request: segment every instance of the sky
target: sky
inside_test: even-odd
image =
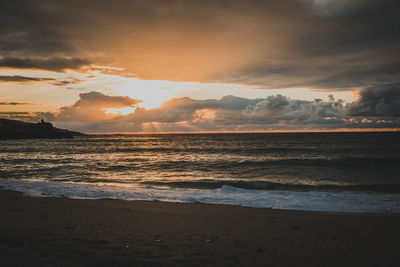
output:
[[[43,118],[58,127],[91,133],[255,131],[287,131],[400,129],[400,121],[400,2],[396,0],[164,0],[91,0],[84,1],[78,0],[6,0],[0,2],[0,117],[36,122]]]

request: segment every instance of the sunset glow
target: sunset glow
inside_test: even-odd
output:
[[[105,114],[120,115],[127,115],[135,112],[135,108],[131,107],[126,107],[122,108],[108,108],[104,109],[105,113]]]
[[[143,102],[139,105],[146,108],[156,108],[160,107],[162,103],[172,98],[182,87],[179,83],[164,81],[152,81],[142,80],[134,78],[123,78],[115,85],[114,89],[118,95],[126,95],[133,98],[143,100]]]
[[[392,2],[346,1],[333,0],[325,1],[291,0],[286,4],[281,1],[219,1],[202,4],[198,1],[130,1],[100,5],[54,2],[50,11],[43,7],[48,5],[40,0],[36,5],[23,3],[26,16],[18,15],[13,6],[3,8],[2,16],[8,26],[3,29],[0,45],[0,117],[31,121],[48,120],[58,126],[88,132],[109,132],[272,131],[328,131],[338,129],[396,129],[400,127],[399,113],[400,107],[399,68],[397,53],[398,48],[397,17],[391,14],[395,9]],[[18,20],[27,21],[24,27],[19,24]],[[381,15],[384,19],[370,20]],[[78,11],[79,15],[70,17]]]

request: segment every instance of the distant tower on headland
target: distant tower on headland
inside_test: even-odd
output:
[[[53,123],[47,122],[45,122],[42,118],[40,122],[38,122],[38,124],[39,126],[45,128],[52,129],[54,128],[52,124]]]

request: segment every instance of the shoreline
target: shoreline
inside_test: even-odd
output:
[[[106,265],[121,266],[200,266],[208,265],[221,266],[349,266],[396,266],[400,260],[398,252],[400,248],[400,214],[370,214],[340,213],[241,207],[228,205],[196,203],[174,203],[150,201],[94,200],[23,196],[20,192],[0,190],[1,215],[0,220],[0,265],[5,266],[15,265],[68,266],[102,266]]]
[[[248,206],[233,204],[216,203],[198,202],[185,202],[157,200],[141,200],[105,198],[87,198],[59,196],[35,195],[28,195],[24,193],[26,192],[11,189],[7,189],[0,185],[0,195],[2,191],[11,193],[15,193],[20,194],[22,198],[45,199],[58,199],[78,201],[106,201],[129,202],[134,202],[146,204],[147,203],[159,203],[185,205],[201,205],[222,207],[236,207],[250,209],[254,209],[269,210],[286,212],[295,212],[315,214],[337,215],[360,216],[389,216],[400,217],[400,213],[386,212],[375,213],[373,212],[350,212],[340,211],[308,210],[283,208],[265,207]]]
[[[161,187],[112,184],[102,184],[49,181],[33,181],[0,179],[0,188],[22,192],[27,196],[40,197],[57,197],[75,199],[94,199],[98,200],[109,199],[116,199],[124,201],[156,201],[172,203],[201,203],[261,208],[269,208],[285,210],[313,211],[320,212],[367,214],[400,214],[400,194],[378,194],[335,192],[313,191],[260,190],[246,189],[227,185],[214,189],[208,189]]]

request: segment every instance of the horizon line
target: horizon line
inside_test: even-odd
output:
[[[90,135],[134,135],[157,134],[212,134],[249,133],[330,133],[353,132],[400,132],[400,128],[357,128],[352,129],[350,128],[340,128],[338,129],[333,129],[329,130],[325,129],[305,130],[265,130],[243,131],[193,131],[191,132],[187,131],[151,132],[120,132],[98,133],[84,133]]]

